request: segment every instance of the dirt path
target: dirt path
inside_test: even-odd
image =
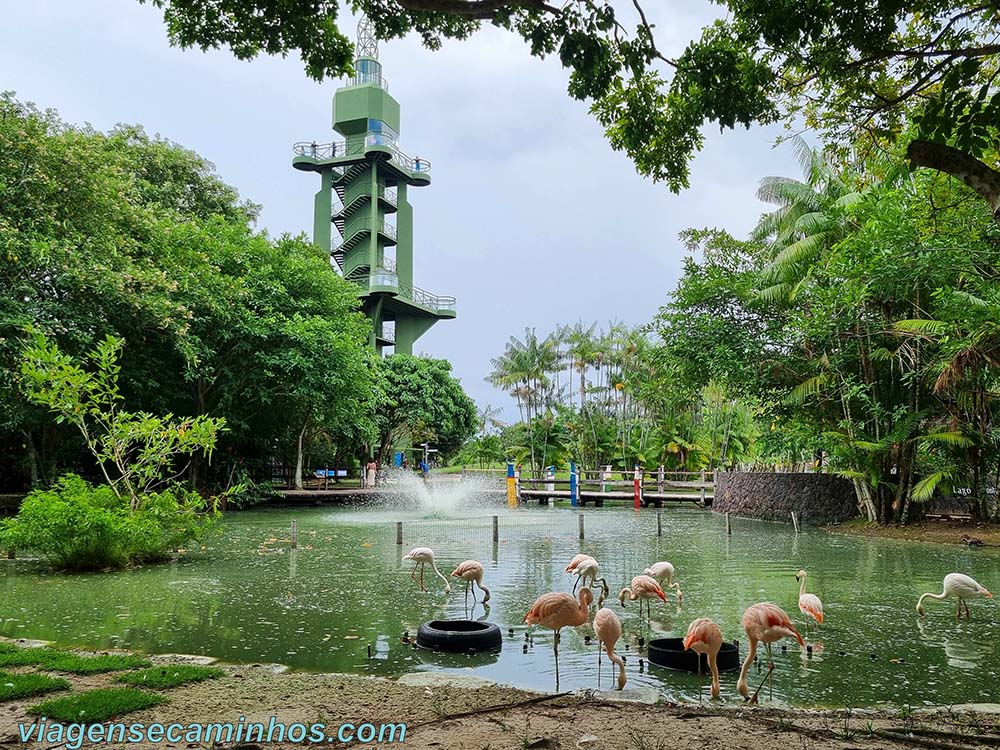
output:
[[[338,725],[342,722],[407,723],[405,743],[350,745],[357,748],[388,747],[422,750],[532,750],[590,748],[597,750],[708,750],[728,748],[755,750],[826,748],[973,747],[959,737],[977,732],[980,738],[1000,734],[1000,715],[952,712],[911,716],[871,712],[784,711],[731,704],[716,706],[614,703],[587,695],[552,697],[495,685],[475,687],[403,685],[390,680],[338,674],[276,673],[265,666],[227,667],[224,677],[166,691],[170,703],[122,717],[123,722],[204,723],[228,721],[267,722],[273,716],[283,723]],[[37,700],[28,699],[0,704],[0,748],[45,747],[17,740],[17,722],[33,720],[24,711]],[[111,685],[112,675],[70,679],[77,690]],[[289,743],[260,743],[261,748],[302,746]],[[162,748],[193,746],[160,744]]]

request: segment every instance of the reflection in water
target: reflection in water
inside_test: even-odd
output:
[[[977,670],[980,665],[994,657],[995,648],[993,640],[982,640],[979,628],[966,622],[941,626],[940,622],[928,623],[924,617],[916,617],[916,623],[921,640],[930,647],[942,649],[947,659],[948,666],[970,672]]]
[[[732,537],[725,534],[725,519],[696,509],[663,510],[663,536],[657,538],[655,514],[616,509],[586,509],[586,540],[579,540],[576,514],[564,508],[461,507],[447,516],[420,506],[398,511],[384,506],[348,509],[320,508],[252,511],[227,516],[225,533],[176,562],[110,574],[63,575],[48,573],[29,560],[3,561],[4,594],[0,599],[0,634],[92,647],[130,647],[151,652],[202,653],[233,661],[280,662],[295,668],[392,676],[416,670],[452,670],[531,688],[551,690],[556,682],[550,633],[539,632],[537,642],[525,639],[524,615],[538,594],[569,589],[572,583],[561,570],[578,551],[596,556],[613,590],[628,585],[632,577],[657,560],[671,559],[685,591],[684,609],[654,603],[650,630],[632,602],[624,611],[614,600],[607,603],[623,620],[622,653],[630,685],[654,686],[669,700],[697,700],[702,682],[697,676],[639,664],[651,636],[683,636],[691,619],[708,616],[720,624],[727,641],[743,636],[739,618],[747,605],[772,600],[798,617],[796,570],[810,571],[810,589],[823,599],[827,616],[812,638],[812,659],[793,644],[785,653],[775,648],[774,701],[801,705],[852,706],[995,701],[993,686],[1000,680],[999,625],[989,601],[973,603],[973,621],[956,624],[950,612],[929,610],[925,621],[916,621],[914,607],[918,593],[938,587],[943,573],[960,570],[991,586],[1000,556],[994,551],[837,536],[810,529],[796,537],[788,525],[734,521]],[[414,636],[420,623],[433,618],[466,618],[496,621],[505,636],[503,652],[487,656],[429,655],[401,642],[405,630]],[[432,546],[443,569],[469,558],[483,561],[491,594],[488,612],[477,602],[466,609],[461,592],[416,591],[401,555],[417,543]],[[560,690],[595,687],[597,643],[589,626],[563,629],[559,652]],[[723,673],[722,695],[735,701],[735,673]],[[290,550],[291,519],[298,521],[299,550]],[[500,539],[493,543],[491,516],[500,514]],[[403,520],[404,545],[396,546],[395,521]],[[956,668],[969,679],[955,680]]]

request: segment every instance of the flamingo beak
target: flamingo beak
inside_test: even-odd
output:
[[[685,651],[690,649],[692,644],[696,639],[692,636],[685,638],[683,642],[684,649]]]
[[[989,598],[993,598],[994,595],[990,592],[988,590],[984,590],[983,595],[984,597]]]
[[[667,601],[665,594],[664,594],[661,589],[657,594],[658,598],[665,602]]]

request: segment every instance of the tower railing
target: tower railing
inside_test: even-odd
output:
[[[410,157],[399,148],[393,137],[385,133],[369,131],[363,136],[353,136],[344,140],[321,144],[314,142],[298,142],[293,145],[293,152],[299,156],[306,156],[317,159],[326,160],[344,156],[362,155],[366,149],[374,147],[387,148],[390,152],[390,161],[412,173],[429,175],[431,170],[431,162],[420,157]]]
[[[394,264],[383,259],[383,266],[374,269],[367,275],[350,276],[346,279],[368,291],[376,287],[381,288],[389,287],[395,289],[398,295],[413,302],[436,311],[456,311],[456,299],[452,296],[437,295],[399,280]],[[393,265],[392,269],[384,267],[389,264]]]
[[[342,88],[351,88],[364,85],[375,85],[388,92],[389,88],[387,80],[379,74],[375,73],[364,73],[358,72],[346,81]]]
[[[383,321],[379,338],[389,342],[395,342],[395,322]]]

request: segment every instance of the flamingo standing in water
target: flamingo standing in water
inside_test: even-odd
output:
[[[475,588],[478,584],[479,589],[485,594],[481,604],[488,603],[491,595],[489,589],[483,586],[482,582],[484,574],[484,567],[480,562],[473,560],[466,560],[458,565],[450,576],[460,578],[466,582],[465,595],[466,605],[471,584],[473,591],[473,597],[475,602]]]
[[[424,584],[424,568],[426,564],[430,564],[435,573],[445,582],[445,593],[450,593],[451,589],[449,581],[440,571],[435,565],[433,549],[427,547],[416,547],[402,557],[404,561],[411,560],[415,562],[414,567],[411,573],[411,579],[416,580],[415,574],[418,566],[420,569],[420,579],[419,584],[422,591],[428,591]]]
[[[799,570],[796,576],[796,580],[800,582],[800,588],[798,604],[800,611],[808,617],[812,617],[819,624],[823,623],[824,615],[822,602],[817,595],[806,593],[806,579],[807,575],[805,570]]]
[[[651,622],[651,598],[658,598],[666,603],[666,597],[659,583],[654,578],[644,574],[633,578],[629,587],[623,588],[618,595],[620,604],[624,608],[626,599],[634,601],[639,599],[640,620],[642,611],[642,601],[646,599],[648,622]]]
[[[643,571],[643,574],[651,577],[657,580],[662,585],[665,581],[667,589],[674,589],[676,593],[678,604],[682,603],[683,594],[678,583],[674,581],[675,572],[675,568],[672,563],[665,561],[655,563]]]
[[[528,625],[539,625],[554,631],[553,647],[556,672],[556,691],[559,685],[558,654],[558,644],[560,637],[560,630],[565,627],[575,627],[587,623],[589,618],[589,608],[594,599],[590,589],[585,586],[580,588],[576,598],[564,592],[549,592],[537,598],[523,619]]]
[[[601,645],[603,645],[611,662],[618,665],[619,669],[618,684],[618,689],[623,690],[626,683],[625,667],[623,659],[614,653],[614,646],[620,638],[622,633],[622,628],[620,620],[614,612],[607,608],[600,608],[595,615],[593,626],[599,640],[598,649],[598,684],[600,685]]]
[[[579,560],[575,557],[567,569],[568,572],[574,572],[577,578],[573,588],[573,593],[575,593],[578,585],[582,582],[584,586],[593,587],[599,581],[602,586],[602,592],[598,599],[598,607],[601,606],[609,591],[609,587],[605,578],[598,576],[600,569],[598,561],[591,556],[581,555]]]
[[[584,553],[581,553],[574,556],[564,570],[564,572],[571,573],[577,573],[577,583],[579,583],[581,577],[577,570],[581,564],[591,561],[596,562],[595,558]]]
[[[924,616],[923,602],[925,598],[941,600],[954,595],[958,601],[957,620],[961,619],[963,604],[965,609],[967,619],[971,619],[966,599],[980,597],[993,598],[993,594],[969,576],[958,573],[950,573],[943,578],[943,589],[941,594],[928,593],[922,594],[917,603],[917,611],[919,615]]]
[[[700,671],[700,654],[706,654],[708,663],[712,678],[711,697],[718,700],[720,693],[720,687],[717,657],[723,643],[721,628],[714,622],[707,618],[698,618],[690,623],[683,645],[685,650],[689,649],[699,654],[699,673]]]
[[[768,677],[773,672],[774,666],[771,654],[771,644],[785,637],[793,637],[803,646],[805,641],[795,628],[786,613],[775,604],[768,602],[751,605],[742,615],[742,624],[750,644],[748,653],[741,670],[737,685],[737,689],[744,698],[752,703],[756,703],[760,686],[751,698],[746,681],[747,673],[756,655],[758,642],[764,643],[768,654]]]

